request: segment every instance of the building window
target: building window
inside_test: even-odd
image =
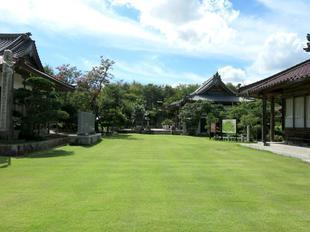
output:
[[[306,127],[309,128],[310,128],[310,95],[306,97]]]
[[[293,98],[288,98],[287,100],[286,98],[286,102],[285,119],[285,127],[288,128],[292,128],[293,126]]]
[[[297,97],[293,100],[295,100],[294,105],[295,110],[294,115],[295,119],[295,123],[294,127],[297,128],[304,128],[304,97]]]

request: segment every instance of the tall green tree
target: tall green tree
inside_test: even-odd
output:
[[[122,88],[116,83],[117,84],[109,84],[105,86],[105,87],[100,94],[98,100],[99,112],[99,116],[98,118],[99,124],[102,128],[105,127],[107,128],[107,132],[109,133],[115,128],[119,128],[125,125],[128,119],[124,113],[125,105],[124,97],[124,92]]]
[[[113,77],[113,74],[111,73],[113,66],[115,62],[113,60],[107,59],[101,56],[100,59],[100,63],[98,66],[94,66],[87,74],[85,77],[80,79],[78,83],[79,88],[80,88],[89,93],[91,97],[91,100],[90,105],[94,114],[95,114],[96,119],[99,119],[99,110],[98,101],[97,101],[100,94],[105,85],[108,84]],[[98,120],[96,120],[95,127],[96,131],[99,131],[99,127]]]
[[[83,72],[76,67],[69,64],[64,64],[57,67],[56,68],[57,72],[58,71],[55,75],[56,78],[64,82],[72,85],[76,85],[83,76]]]
[[[59,100],[57,92],[55,91],[54,84],[48,80],[40,77],[32,77],[25,80],[25,85],[31,87],[26,89],[22,88],[15,91],[15,103],[22,106],[26,109],[26,113],[22,118],[22,133],[21,133],[24,138],[35,138],[40,137],[40,131],[42,126],[45,127],[50,123],[57,122],[68,118],[69,114],[61,109],[61,104]]]
[[[260,136],[261,129],[262,107],[262,101],[260,100],[254,100],[252,101],[246,102],[241,102],[240,104],[232,106],[227,112],[227,117],[229,118],[236,119],[237,121],[237,127],[238,131],[245,133],[246,133],[246,129],[248,125],[251,127],[251,134],[255,135],[255,137]]]
[[[209,128],[210,130],[211,123],[216,123],[218,122],[225,117],[225,113],[224,109],[222,105],[213,104],[207,101],[198,101],[196,102],[188,103],[183,106],[180,112],[179,116],[183,125],[186,129],[186,133],[190,135],[195,135],[201,118],[203,116],[207,118],[205,127],[210,131]]]
[[[42,68],[44,68],[44,72],[52,76],[56,75],[55,74],[54,70],[53,70],[52,66],[48,65],[46,65]]]

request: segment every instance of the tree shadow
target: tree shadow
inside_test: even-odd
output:
[[[48,151],[40,151],[28,154],[25,155],[24,158],[51,158],[67,156],[73,155],[74,153],[73,151],[59,150],[50,150]]]
[[[0,168],[6,168],[10,166],[11,164],[11,157],[5,156],[0,156]]]
[[[129,134],[117,134],[119,135],[114,135],[104,136],[103,139],[106,140],[143,140],[140,138],[134,137],[133,135]]]
[[[86,148],[91,148],[97,145],[102,142],[102,138],[100,138],[96,143],[88,145],[73,144],[70,144],[70,146],[76,146]]]

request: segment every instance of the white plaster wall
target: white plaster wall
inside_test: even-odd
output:
[[[24,87],[23,82],[24,80],[20,74],[16,73],[14,73],[14,89],[24,88],[22,87]]]
[[[16,73],[14,73],[14,89],[22,88],[24,87],[23,82],[24,80],[20,74]],[[2,73],[0,70],[0,87],[1,85],[2,77]]]

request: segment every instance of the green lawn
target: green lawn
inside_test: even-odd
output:
[[[275,155],[271,153],[252,150],[232,143],[216,142],[203,138],[180,136],[150,135],[124,135],[106,139],[92,147],[67,146],[49,151],[37,153],[27,158],[12,159],[12,166],[0,169],[0,231],[48,231],[52,232],[63,231],[138,231],[144,232],[157,231],[279,231],[310,231],[310,165],[295,159]]]

